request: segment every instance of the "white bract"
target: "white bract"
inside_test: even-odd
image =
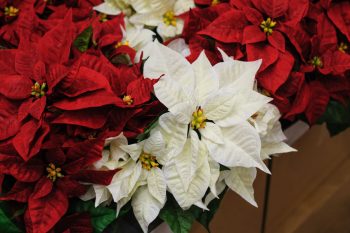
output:
[[[145,46],[153,41],[153,37],[156,36],[154,32],[148,29],[146,29],[141,25],[136,25],[136,26],[130,23],[126,17],[125,19],[125,28],[121,27],[123,35],[122,41],[118,42],[119,43],[115,46],[118,48],[120,46],[125,45],[130,47],[138,51],[142,50]]]
[[[124,11],[124,12],[131,7],[136,11],[130,17],[130,22],[136,25],[145,25],[151,27],[157,27],[157,31],[160,36],[164,39],[175,37],[177,35],[181,34],[184,26],[184,22],[178,16],[186,12],[191,8],[195,7],[194,0],[129,0],[125,1],[111,0],[106,0],[105,2],[93,8],[96,9],[95,10],[105,14],[112,15],[117,15]]]
[[[262,144],[261,154],[261,158],[264,160],[270,158],[270,154],[271,155],[290,152],[297,151],[282,141],[287,140],[282,130],[279,120],[281,116],[279,111],[277,107],[271,104],[266,104],[257,112],[251,117],[249,121],[254,125],[260,136]]]
[[[162,152],[164,149],[165,143],[161,134],[157,131],[152,131],[151,136],[145,140],[136,144],[124,145],[120,145],[120,149],[127,153],[131,157],[127,164],[122,167],[122,170],[115,175],[111,183],[107,188],[113,196],[113,200],[117,203],[118,211],[132,198],[132,205],[135,216],[143,230],[147,233],[148,225],[158,216],[160,209],[164,206],[166,199],[166,181],[162,171],[159,167],[159,165],[164,163],[162,156]]]
[[[177,35],[181,34],[184,26],[184,21],[177,16],[187,11],[195,6],[193,0],[170,0],[166,1],[162,0],[151,0],[147,1],[137,0],[139,1],[134,1],[133,6],[136,7],[136,14],[130,17],[130,21],[135,24],[147,25],[148,26],[157,27],[157,31],[160,36],[164,39],[175,37]]]
[[[130,6],[129,0],[104,0],[104,2],[99,5],[95,6],[93,9],[101,13],[108,15],[118,15],[123,12],[124,14],[129,15],[131,14],[132,10]]]

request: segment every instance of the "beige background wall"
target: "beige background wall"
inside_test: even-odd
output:
[[[299,152],[284,155],[279,158],[274,158],[273,162],[269,206],[266,229],[265,233],[350,233],[350,129],[333,138],[330,138],[325,126],[315,126],[296,142],[294,146]],[[252,207],[231,191],[226,194],[220,208],[211,224],[212,233],[260,233],[264,199],[266,176],[260,172],[255,183],[255,195],[259,208]],[[207,232],[199,225],[195,223],[191,233],[203,233]]]

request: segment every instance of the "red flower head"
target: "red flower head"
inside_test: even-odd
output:
[[[0,200],[14,200],[20,202],[28,202],[28,207],[25,214],[25,221],[27,232],[48,232],[62,217],[66,213],[68,206],[68,199],[71,197],[77,197],[83,195],[86,191],[86,186],[80,182],[108,185],[114,175],[118,171],[99,171],[89,170],[90,166],[95,162],[100,159],[104,143],[104,139],[100,138],[76,143],[70,147],[62,147],[44,150],[41,154],[26,162],[16,155],[10,155],[0,154],[0,160],[1,174],[6,174],[14,177],[16,181],[10,192],[2,196]]]

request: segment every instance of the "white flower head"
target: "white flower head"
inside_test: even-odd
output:
[[[159,166],[165,162],[162,157],[165,145],[163,138],[159,131],[153,130],[149,138],[136,144],[122,145],[119,147],[128,154],[131,158],[126,166],[119,172],[118,172],[108,188],[112,195],[115,202],[119,204],[118,208],[121,208],[122,204],[126,204],[127,201],[131,199],[134,212],[136,218],[144,231],[147,232],[148,225],[158,216],[160,210],[164,205],[166,201],[166,181],[162,171]]]
[[[130,0],[131,4],[136,11],[134,15],[130,17],[130,21],[134,24],[145,25],[153,27],[157,27],[157,31],[160,36],[164,39],[175,37],[177,35],[181,34],[184,26],[184,22],[178,16],[187,11],[195,6],[193,0],[170,0],[166,1],[162,0]]]
[[[173,144],[173,152],[182,148],[186,142],[188,130],[196,132],[205,144],[213,160],[227,167],[257,167],[264,171],[269,172],[267,168],[260,158],[260,152],[261,144],[259,136],[255,129],[246,121],[271,99],[254,91],[253,86],[255,75],[262,61],[250,62],[241,62],[230,60],[219,63],[213,67],[203,51],[198,58],[192,65],[178,53],[154,41],[153,51],[144,66],[144,76],[153,78],[162,77],[154,87],[157,98],[170,110],[161,117],[165,120],[160,120],[160,125],[163,129],[171,132],[177,140]]]

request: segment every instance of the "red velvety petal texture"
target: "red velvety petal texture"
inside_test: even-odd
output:
[[[68,199],[65,193],[59,190],[54,190],[46,196],[42,198],[37,198],[30,197],[28,203],[28,207],[25,213],[25,217],[26,229],[27,232],[35,233],[39,233],[48,232],[62,217],[66,212],[68,208]]]

